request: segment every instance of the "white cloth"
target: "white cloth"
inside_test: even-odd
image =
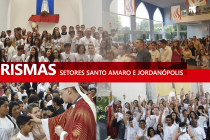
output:
[[[12,57],[11,62],[25,62],[25,54],[20,55],[22,56],[15,55]]]
[[[7,56],[7,62],[11,62],[12,57],[17,54],[17,50],[12,46],[11,45],[8,49]]]
[[[22,95],[21,92],[17,92],[18,94],[18,98],[21,102],[22,101],[22,97],[25,96],[29,97],[28,96],[26,92],[25,91]]]
[[[46,43],[44,39],[44,41],[42,45],[43,47],[48,48],[52,48],[54,44],[52,39],[51,42],[47,41]]]
[[[1,133],[0,138],[2,140],[10,140],[13,136],[15,134],[14,125],[7,117],[3,118],[0,118],[0,125],[1,123],[0,128],[0,135]]]
[[[160,62],[171,62],[172,56],[172,51],[170,47],[168,46],[167,46],[163,49],[162,47],[160,50],[160,58],[159,56]]]
[[[181,135],[178,137],[178,140],[191,140],[191,139],[189,135],[189,134],[186,133]],[[197,140],[197,139],[196,138],[196,140]]]
[[[30,44],[25,44],[24,49],[26,53],[27,56],[30,56],[31,47]]]
[[[206,123],[206,117],[202,116],[199,116],[199,120],[198,118],[197,123],[198,127],[199,127],[203,128],[204,126],[205,121]],[[207,126],[206,125],[206,127],[207,127]]]
[[[29,132],[29,137],[26,137],[19,132],[17,136],[17,138],[19,138],[21,140],[34,140],[32,132]]]
[[[157,50],[153,51],[151,50],[149,51],[151,55],[152,62],[156,62],[154,61],[158,58],[159,60],[159,51]]]
[[[24,45],[24,40],[22,39],[18,40],[15,42],[16,47],[17,46],[22,45]]]
[[[54,46],[54,50],[55,49],[59,50],[61,46],[62,42],[63,44],[63,39],[61,38],[59,39],[53,39],[52,41]]]
[[[61,54],[61,58],[62,62],[75,62],[75,54],[70,52],[71,53],[67,54],[64,52],[62,53]]]
[[[77,41],[76,37],[70,37],[71,48],[70,52],[73,53],[75,53],[76,39]]]
[[[82,39],[81,37],[79,44],[81,44],[85,45],[86,50],[86,54],[88,54],[88,46],[89,44],[93,44],[95,48],[99,46],[99,45],[98,41],[94,38],[93,37],[87,38],[88,37],[83,37]]]
[[[23,109],[27,109],[28,105],[28,103],[24,104],[23,102]]]
[[[206,139],[206,135],[203,128],[199,127],[195,128],[191,126],[192,131],[196,139],[197,140],[201,140]]]
[[[12,41],[16,40],[15,39],[15,36],[13,35],[9,36],[6,36],[6,38],[8,38]]]
[[[4,49],[4,45],[0,40],[0,49]]]
[[[155,134],[157,135],[153,135],[155,136],[151,138],[150,136],[150,140],[162,140],[160,136],[161,135]],[[149,137],[148,138],[149,140]]]
[[[37,92],[39,93],[41,91],[45,92],[47,88],[50,88],[51,87],[49,83],[44,83],[44,85],[43,85],[40,83],[37,88]]]
[[[104,61],[102,56],[98,54],[94,54],[96,55],[88,55],[88,62],[103,62]]]
[[[81,54],[75,53],[75,56],[76,62],[88,62],[88,56],[85,54]]]
[[[163,123],[163,128],[164,136],[164,140],[172,140],[174,132],[177,128],[177,126],[173,124],[172,126],[169,126],[165,123]]]
[[[137,133],[135,129],[135,128],[130,127],[129,123],[128,122],[126,127],[127,129],[127,140],[135,140],[136,139],[136,135]]]
[[[122,56],[118,55],[117,57],[117,61],[120,62],[131,62],[131,58],[130,57],[126,57],[125,55]]]

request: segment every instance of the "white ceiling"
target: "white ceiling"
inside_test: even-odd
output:
[[[173,5],[184,3],[186,3],[186,0],[141,0],[143,1],[151,4],[154,5],[159,6],[157,7],[165,8],[169,7]]]

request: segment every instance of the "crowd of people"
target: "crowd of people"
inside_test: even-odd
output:
[[[63,100],[62,94],[59,88],[59,83],[0,83],[0,135],[0,140],[17,140],[18,137],[22,140],[47,140],[45,132],[43,126],[39,123],[32,122],[31,120],[33,116],[39,119],[43,119],[52,118],[58,116],[63,113],[71,107],[73,103],[68,103]],[[95,86],[90,86],[93,84],[83,83],[79,83],[79,84],[87,95],[91,98],[96,95],[96,91]],[[55,131],[54,134],[60,137],[59,131]],[[93,133],[93,138],[96,137],[96,133]],[[96,131],[96,125],[92,127],[95,128],[93,132]],[[86,114],[86,120],[90,115]],[[89,122],[90,124],[95,125],[94,122]],[[82,139],[80,137],[76,136],[78,139]],[[78,134],[80,131],[76,130]],[[75,122],[78,119],[74,119]],[[90,127],[86,129],[92,129]],[[67,120],[65,123],[69,122]],[[76,126],[75,129],[78,129]]]
[[[190,65],[196,66],[209,67],[209,37],[201,39],[197,39],[196,36],[192,38],[181,41],[179,40],[174,40],[168,41],[164,39],[155,41],[146,41],[138,38],[135,43],[128,42],[124,43],[118,41],[117,30],[112,29],[110,35],[107,31],[103,31],[103,27],[97,27],[86,28],[85,25],[76,25],[76,27],[70,26],[67,32],[67,26],[63,25],[60,31],[59,27],[55,27],[52,32],[44,30],[42,34],[38,32],[38,26],[33,26],[31,31],[26,31],[26,29],[18,27],[14,29],[14,35],[11,34],[12,30],[3,31],[1,32],[0,41],[0,62],[70,62],[148,62],[137,68],[179,68],[179,62],[186,62]],[[173,63],[168,65],[160,64],[156,65],[149,62],[164,62]]]
[[[111,117],[108,125],[113,128],[117,128],[117,131],[108,132],[113,139],[116,138],[116,140],[125,140],[123,139],[132,140],[204,140],[209,139],[210,135],[209,113],[210,109],[209,92],[204,93],[203,89],[203,85],[201,82],[201,92],[195,94],[190,91],[186,94],[183,88],[181,89],[180,94],[180,100],[176,94],[170,97],[160,98],[159,92],[157,98],[157,102],[155,103],[151,100],[140,99],[142,98],[139,94],[138,99],[131,102],[125,102],[126,98],[126,95],[123,95],[123,101],[118,100],[116,103],[113,103],[112,98],[112,92],[110,92],[110,102],[109,106],[111,106]]]

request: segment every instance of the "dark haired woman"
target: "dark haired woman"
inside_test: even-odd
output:
[[[56,63],[56,69],[61,69],[62,65],[61,58],[61,56],[58,50],[56,49],[53,50],[52,61],[55,65]]]
[[[7,99],[3,97],[0,97],[0,125],[1,123],[0,128],[0,135],[1,133],[0,138],[2,140],[10,140],[16,133],[15,134],[15,129],[17,128],[16,124],[12,121],[11,117],[8,115],[9,111],[9,103]]]
[[[182,67],[180,67],[182,52],[180,46],[180,42],[179,41],[175,41],[175,42],[172,48],[172,61],[171,59],[173,69],[178,69]]]
[[[17,92],[15,92],[11,94],[11,101],[14,101],[18,102],[19,100],[18,101],[18,96]]]
[[[47,50],[46,48],[46,52],[44,58],[44,62],[52,62],[53,61],[52,58],[53,60],[52,56],[53,58],[52,53],[52,49],[48,48]]]
[[[27,39],[24,49],[25,51],[25,57],[28,58],[26,57],[30,56],[30,52],[33,45],[32,37],[30,35]]]
[[[63,39],[62,39],[60,34],[59,31],[55,31],[55,35],[54,35],[52,40],[54,48],[55,49],[59,50],[59,53],[63,47]]]
[[[3,62],[7,62],[5,55],[5,50],[4,49],[0,49],[0,63]]]
[[[52,49],[53,51],[54,48],[52,40],[52,35],[49,33],[48,33],[46,38],[44,40],[42,44],[42,45],[45,49],[46,52],[47,50],[48,49]]]
[[[0,41],[4,44],[6,36],[6,35],[5,31],[3,31],[1,32]]]
[[[21,34],[19,33],[15,33],[15,45],[17,46],[22,45],[20,46],[24,46],[24,42],[22,38],[21,39]]]
[[[196,59],[197,63],[197,66],[208,67],[209,67],[209,60],[205,54],[204,55],[204,50],[202,49],[201,48],[200,53],[197,57]]]
[[[82,68],[80,69],[86,69],[87,67],[87,63],[86,63],[88,60],[88,56],[85,54],[86,50],[85,46],[83,44],[79,44],[77,47],[77,53],[75,53],[75,58],[77,63],[76,64],[76,68],[78,69]]]
[[[164,138],[164,133],[162,128],[160,124],[158,124],[157,127],[157,133],[161,138],[163,140]]]
[[[31,50],[30,55],[26,58],[25,62],[43,62],[43,57],[40,57],[39,59],[38,55],[38,51],[36,47],[32,47]]]
[[[43,41],[47,36],[48,32],[45,30],[43,31],[40,41],[41,39],[41,44]]]
[[[93,36],[98,42],[100,45],[100,40],[99,33],[97,32],[95,32]]]
[[[38,57],[44,56],[45,49],[44,49],[42,45],[41,47],[41,43],[39,38],[36,38],[35,41],[35,46],[37,49],[38,53]]]
[[[152,128],[154,127],[149,127],[147,131],[147,136],[150,137],[150,140],[162,140],[160,136],[161,135],[156,134],[154,129]]]
[[[12,101],[9,103],[9,114],[13,122],[16,122],[17,117],[20,115],[20,107],[18,102]],[[15,133],[16,135],[19,131],[19,129],[17,125],[16,126]]]

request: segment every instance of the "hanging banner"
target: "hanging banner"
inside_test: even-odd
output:
[[[202,6],[208,4],[208,0],[186,0],[186,5],[190,7],[198,6]]]
[[[136,0],[124,0],[124,15],[130,16],[131,15],[136,15],[135,1]]]
[[[180,5],[174,6],[171,7],[171,11],[170,14],[172,14],[173,20],[181,20],[181,8]],[[171,16],[171,15],[170,15]]]

